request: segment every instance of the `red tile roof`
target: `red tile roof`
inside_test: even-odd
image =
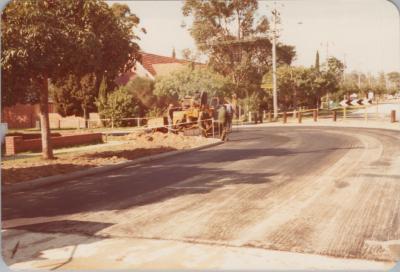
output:
[[[141,52],[142,59],[140,62],[144,67],[147,71],[149,71],[154,77],[156,74],[156,72],[153,66],[155,64],[161,64],[176,63],[180,63],[184,64],[189,62],[185,60],[182,60],[170,57],[162,56],[149,53]]]
[[[157,76],[157,73],[153,65],[162,64],[186,64],[190,63],[190,61],[178,59],[170,57],[162,56],[154,54],[143,52],[141,52],[141,59],[137,61],[140,62],[144,68],[146,70],[153,76]],[[131,70],[124,73],[115,79],[115,82],[119,85],[126,85],[128,81],[133,80],[136,76],[136,72],[134,66]],[[205,65],[197,62],[194,64],[199,65]]]

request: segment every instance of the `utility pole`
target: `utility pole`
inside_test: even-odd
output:
[[[346,71],[346,54],[344,54],[343,59],[344,68],[343,73],[343,82],[345,82],[346,76],[345,77]]]
[[[335,43],[328,41],[327,40],[325,44],[326,48],[326,69],[330,68],[329,67],[328,63],[329,59],[329,45],[333,45]],[[328,91],[326,96],[327,98],[327,108],[330,109],[330,94]],[[324,46],[324,43],[319,44],[322,46]]]
[[[274,8],[272,12],[272,64],[273,94],[273,112],[274,110],[273,116],[275,120],[278,118],[278,108],[277,89],[276,68],[276,20],[277,12],[276,7],[276,3],[274,0]]]

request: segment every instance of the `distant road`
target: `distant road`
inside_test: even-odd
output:
[[[389,120],[392,109],[396,111],[396,119],[400,121],[400,102],[384,102],[386,103],[381,103],[370,106],[366,109],[367,112],[369,116],[367,117],[370,119],[380,119],[385,118]],[[360,109],[356,111],[353,111],[355,112],[348,114],[349,118],[353,118],[364,119],[365,109]]]
[[[245,128],[230,135],[230,141],[225,144],[193,153],[179,155],[175,157],[86,178],[30,192],[3,195],[2,204],[3,228],[9,229],[18,225],[25,230],[41,232],[78,233],[111,237],[140,238],[247,247],[309,253],[339,257],[387,261],[394,261],[400,259],[400,133],[386,130],[350,128],[306,127]],[[62,219],[75,220],[75,225],[32,224]],[[105,226],[89,224],[78,224],[82,221],[106,222]],[[148,254],[158,254],[156,247]],[[8,243],[6,235],[2,243]]]

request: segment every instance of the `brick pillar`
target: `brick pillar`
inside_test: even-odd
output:
[[[5,154],[8,155],[13,155],[19,152],[18,147],[21,146],[23,139],[23,137],[21,136],[9,136],[5,137]]]

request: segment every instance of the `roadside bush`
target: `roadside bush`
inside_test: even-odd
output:
[[[169,96],[160,94],[155,96],[154,91],[154,85],[155,85],[154,81],[147,78],[137,77],[130,81],[129,81],[125,88],[136,100],[140,101],[143,106],[143,112],[152,117],[157,116],[161,116],[167,108],[170,103],[176,100]]]
[[[138,99],[134,97],[130,91],[123,87],[111,93],[105,98],[101,98],[97,100],[97,104],[101,118],[113,120],[115,126],[124,126],[134,124],[134,120],[128,121],[121,120],[124,118],[141,117],[144,115],[144,106]],[[111,120],[107,124],[111,125]]]

